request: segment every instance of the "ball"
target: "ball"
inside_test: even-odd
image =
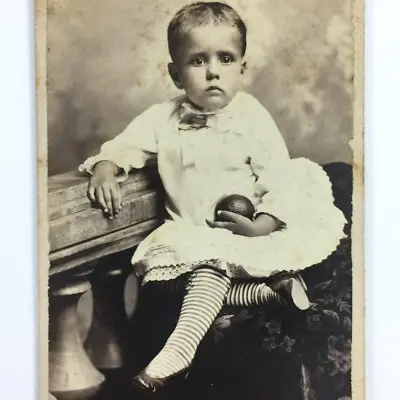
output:
[[[221,219],[217,212],[221,210],[222,211],[229,211],[243,216],[251,220],[253,220],[255,212],[255,208],[251,201],[246,197],[242,195],[236,194],[226,196],[218,201],[215,207],[215,216],[214,214],[215,221],[220,221]]]

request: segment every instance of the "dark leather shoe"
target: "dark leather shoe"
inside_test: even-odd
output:
[[[153,378],[148,375],[145,371],[141,372],[140,374],[133,378],[133,384],[143,390],[149,392],[155,392],[162,389],[167,386],[174,384],[178,381],[182,379],[186,379],[189,374],[188,368],[186,368],[176,373],[164,378]]]

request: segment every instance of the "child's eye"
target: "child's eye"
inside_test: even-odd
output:
[[[202,57],[196,57],[196,58],[192,60],[192,64],[196,66],[200,66],[204,64],[205,62],[204,58]]]
[[[228,55],[224,55],[223,57],[222,55],[221,62],[224,64],[229,64],[233,62],[233,58],[232,57]]]

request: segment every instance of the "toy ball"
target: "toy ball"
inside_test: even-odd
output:
[[[243,216],[251,220],[253,220],[255,212],[255,208],[251,201],[245,196],[236,194],[226,196],[218,201],[215,207],[215,216],[214,214],[215,221],[221,221],[220,216],[216,214],[219,211],[229,211]]]

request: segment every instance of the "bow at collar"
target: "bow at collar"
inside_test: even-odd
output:
[[[225,131],[229,130],[229,123],[232,118],[226,107],[213,111],[204,111],[196,108],[186,100],[181,105],[179,111],[179,117],[180,121],[178,126],[180,130],[196,130],[204,128],[211,128],[216,131]]]

